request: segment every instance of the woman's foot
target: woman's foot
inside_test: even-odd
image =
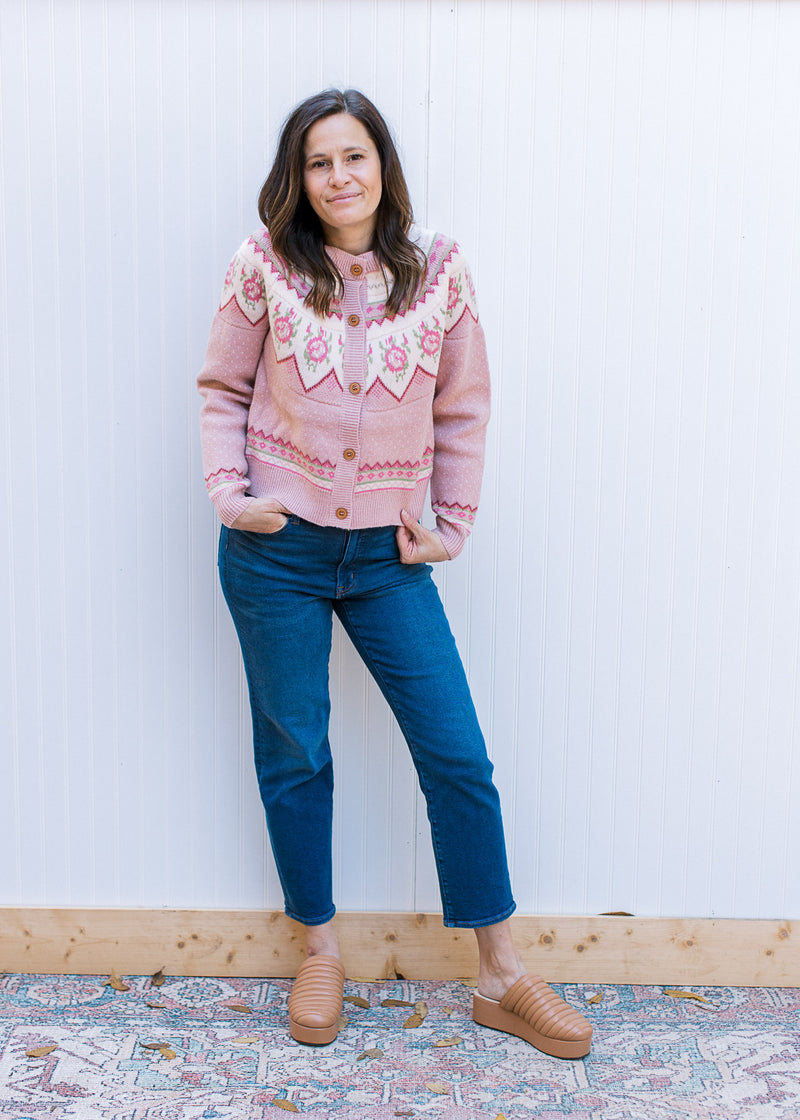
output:
[[[344,968],[338,957],[316,954],[307,957],[298,971],[297,978],[291,992],[288,1005],[290,1034],[298,1042],[315,1045],[326,1045],[337,1037],[343,1002]]]
[[[540,977],[526,974],[515,982],[499,1000],[488,998],[478,990],[473,997],[473,1018],[476,1023],[520,1037],[542,1052],[555,1057],[569,1059],[582,1058],[588,1054],[591,1046],[592,1027],[582,1015],[568,1004]]]
[[[538,976],[528,975],[512,939],[510,923],[506,921],[475,929],[480,958],[478,985],[473,1000],[473,1018],[475,1022],[522,1038],[543,1052],[561,1058],[580,1058],[589,1053],[593,1029],[586,1019],[563,1000]]]

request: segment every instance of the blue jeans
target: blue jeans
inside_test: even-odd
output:
[[[331,854],[332,842],[333,772],[328,736],[330,706],[328,670],[334,611],[390,705],[409,746],[427,804],[445,925],[473,928],[505,920],[515,909],[510,887],[499,799],[462,664],[428,565],[404,565],[399,561],[394,527],[355,530],[321,527],[292,516],[278,533],[260,534],[222,528],[219,547],[220,582],[238,633],[250,692],[256,772],[288,916],[306,925],[318,925],[333,918]]]

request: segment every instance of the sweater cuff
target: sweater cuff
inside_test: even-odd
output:
[[[437,514],[435,531],[442,541],[450,559],[455,559],[463,549],[470,531],[464,527],[455,525]]]
[[[218,492],[212,499],[218,515],[223,524],[230,528],[241,513],[245,511],[250,503],[254,500],[252,496],[245,495],[240,488],[227,488]]]

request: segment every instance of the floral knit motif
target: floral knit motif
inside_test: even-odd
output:
[[[372,252],[355,257],[332,247],[326,249],[343,281],[329,317],[318,316],[305,302],[310,282],[290,272],[273,250],[266,229],[245,240],[229,265],[204,367],[197,381],[205,402],[200,422],[208,492],[225,524],[231,525],[255,497],[269,496],[314,523],[349,528],[400,524],[401,508],[419,518],[428,486],[439,533],[451,557],[459,552],[473,524],[478,503],[489,398],[487,356],[470,273],[457,245],[447,238],[415,227],[410,234],[427,258],[426,276],[411,307],[391,317],[385,313],[391,277]]]

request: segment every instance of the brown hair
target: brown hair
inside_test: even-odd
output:
[[[374,104],[359,91],[328,89],[301,102],[287,118],[282,129],[273,166],[259,193],[258,212],[269,231],[273,248],[286,265],[307,277],[313,285],[305,300],[317,314],[329,316],[334,296],[343,292],[342,277],[325,251],[322,227],[303,190],[306,133],[313,124],[330,115],[349,114],[364,126],[375,144],[380,158],[382,177],[382,195],[377,209],[374,253],[380,265],[391,272],[393,280],[386,310],[391,316],[410,305],[425,275],[425,254],[407,237],[413,216],[407,187],[398,155],[386,123]]]

